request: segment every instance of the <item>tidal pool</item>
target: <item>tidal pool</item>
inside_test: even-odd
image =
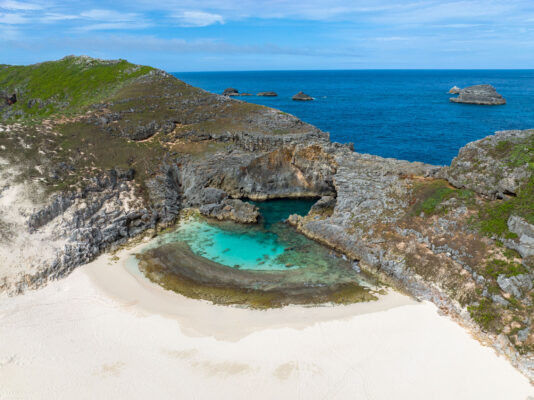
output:
[[[246,304],[259,307],[279,306],[292,303],[352,302],[376,299],[373,294],[378,290],[378,283],[356,271],[352,264],[335,252],[313,241],[298,233],[283,221],[292,213],[307,214],[315,199],[301,200],[276,200],[254,203],[260,210],[262,221],[256,225],[246,225],[229,222],[218,222],[194,215],[181,221],[177,229],[158,238],[138,256],[140,269],[151,279],[170,289],[192,297],[202,298],[225,304]]]

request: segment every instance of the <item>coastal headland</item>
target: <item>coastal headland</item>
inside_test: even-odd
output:
[[[174,226],[188,209],[211,218],[252,224],[258,217],[245,201],[284,198],[319,198],[307,216],[291,216],[288,221],[298,232],[341,253],[381,281],[419,300],[429,301],[509,359],[531,382],[534,378],[534,334],[532,326],[534,249],[534,131],[502,131],[463,147],[450,166],[442,167],[356,153],[350,144],[331,143],[326,133],[284,112],[196,89],[160,70],[134,65],[123,60],[109,61],[74,56],[26,67],[0,65],[0,89],[7,97],[16,94],[16,103],[0,105],[0,258],[0,290],[6,295],[17,295],[68,275],[73,269],[138,237],[156,235]]]

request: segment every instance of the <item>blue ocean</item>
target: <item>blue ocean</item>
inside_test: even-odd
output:
[[[279,96],[274,98],[251,96],[237,98],[241,100],[273,107],[292,114],[330,133],[331,140],[344,143],[353,142],[357,152],[376,154],[381,156],[442,165],[449,164],[460,148],[468,142],[482,138],[498,130],[534,128],[534,70],[353,70],[349,71],[282,71],[174,73],[176,77],[190,84],[212,92],[221,93],[226,87],[233,87],[242,92],[256,93],[262,91],[276,91]],[[502,106],[481,106],[450,103],[447,91],[454,85],[461,87],[484,83],[492,84],[507,99],[507,104]],[[291,97],[301,90],[315,98],[312,102],[292,102]]]

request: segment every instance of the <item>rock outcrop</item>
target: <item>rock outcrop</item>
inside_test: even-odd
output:
[[[300,91],[292,97],[292,100],[299,101],[309,101],[314,100],[314,98]]]
[[[450,98],[451,102],[468,104],[485,105],[501,105],[506,104],[506,100],[499,94],[493,86],[489,85],[476,85],[458,90],[460,91],[454,90],[460,95],[457,97]],[[456,87],[452,89],[450,90],[456,89]]]
[[[257,93],[257,96],[264,97],[276,97],[279,95],[276,92],[272,91],[264,91],[266,92],[261,92]]]
[[[506,195],[515,195],[520,187],[532,177],[533,172],[528,162],[528,154],[534,150],[528,150],[534,142],[534,130],[526,130],[522,131],[501,131],[485,138],[468,144],[460,150],[458,156],[454,158],[450,166],[445,168],[440,172],[440,176],[446,179],[455,187],[471,189],[480,194],[494,198],[502,198]]]
[[[507,224],[510,231],[518,236],[519,240],[511,245],[519,252],[522,257],[526,259],[534,255],[534,225],[529,223],[524,219],[518,216],[512,215],[508,220]]]
[[[461,88],[460,88],[456,86],[455,86],[451,88],[448,93],[451,94],[459,94],[461,92]]]
[[[239,91],[237,89],[233,88],[226,88],[223,92],[222,94],[225,96],[237,96],[239,95]]]

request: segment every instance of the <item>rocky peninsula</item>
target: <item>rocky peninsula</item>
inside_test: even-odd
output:
[[[0,88],[7,93],[17,93],[17,103],[0,105],[0,255],[4,261],[0,269],[0,290],[13,295],[59,278],[106,251],[144,234],[154,235],[177,222],[183,211],[192,209],[212,218],[253,224],[258,214],[244,201],[283,198],[314,197],[320,199],[307,216],[293,216],[288,220],[299,232],[338,251],[381,280],[417,298],[431,301],[503,354],[530,379],[534,379],[534,334],[532,330],[534,213],[534,131],[504,131],[467,145],[447,168],[356,153],[352,146],[330,142],[327,134],[287,113],[196,89],[160,70],[119,61],[98,60],[85,57],[68,57],[61,60],[26,67],[0,66]],[[49,82],[45,88],[40,83],[45,73]]]
[[[452,94],[458,94],[458,97],[449,98],[451,102],[468,104],[485,105],[501,105],[506,104],[506,100],[499,94],[493,86],[486,84],[481,85],[476,85],[461,89],[455,86],[448,92]]]

